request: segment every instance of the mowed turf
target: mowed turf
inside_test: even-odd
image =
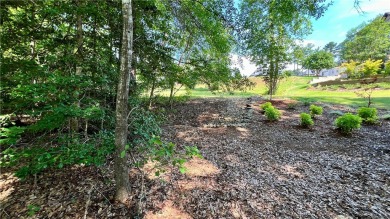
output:
[[[348,105],[353,106],[365,106],[368,101],[360,97],[356,93],[356,89],[329,90],[325,89],[314,89],[308,84],[312,77],[297,77],[293,76],[281,81],[277,92],[274,98],[290,98],[302,101],[331,103]],[[230,97],[247,97],[257,95],[269,97],[266,94],[267,87],[261,77],[252,77],[251,80],[257,84],[253,89],[244,92],[240,91],[236,91],[232,94],[225,92],[221,92],[213,93],[208,90],[206,86],[202,85],[198,85],[190,91],[190,96],[194,98],[223,97],[229,98]],[[372,94],[372,101],[374,107],[390,110],[390,89],[375,89]],[[176,95],[178,96],[187,94],[183,89],[178,91]],[[166,95],[166,92],[162,93]]]

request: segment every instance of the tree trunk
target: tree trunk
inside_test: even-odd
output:
[[[125,146],[127,142],[128,126],[128,120],[127,116],[128,112],[128,104],[130,80],[134,78],[130,76],[132,56],[133,32],[133,28],[132,11],[131,0],[122,0],[123,28],[123,32],[121,48],[120,67],[120,73],[117,91],[116,106],[116,117],[115,140],[116,149],[115,158],[115,170],[116,192],[115,199],[120,202],[125,203],[129,198],[131,188],[130,187],[129,176],[127,162],[127,156],[121,157],[122,151],[125,151]]]
[[[154,92],[156,84],[156,79],[154,76],[152,80],[152,85],[150,94],[149,99],[149,108],[153,107],[152,106],[152,101],[154,94]]]
[[[173,100],[173,96],[174,90],[175,82],[172,82],[170,85],[170,90],[169,103],[171,108],[172,108]]]
[[[82,69],[81,64],[82,66],[83,52],[83,42],[82,15],[79,11],[77,17],[77,55],[76,53],[77,61],[76,70],[75,75],[76,77],[81,75],[82,73]],[[73,134],[77,132],[78,132],[79,126],[79,121],[77,117],[73,117],[70,122],[71,126],[70,128]],[[79,94],[75,96],[76,100],[74,104],[76,108],[80,108],[80,104],[79,100],[80,96]],[[81,0],[78,0],[77,3],[78,7],[80,7],[82,3]],[[76,89],[78,91],[80,90],[77,86]]]

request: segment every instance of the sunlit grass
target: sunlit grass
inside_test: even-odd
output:
[[[312,77],[290,77],[281,81],[277,92],[275,96],[277,98],[291,98],[303,101],[331,103],[348,105],[353,106],[365,106],[368,101],[357,96],[353,90],[333,90],[311,89],[309,84],[308,84]],[[251,78],[251,80],[257,84],[254,89],[243,92],[239,91],[235,91],[233,95],[225,92],[221,92],[213,93],[208,90],[206,86],[202,85],[198,85],[190,91],[190,96],[193,98],[199,98],[222,97],[227,98],[244,97],[248,97],[256,95],[267,96],[266,91],[267,89],[261,77]],[[372,96],[373,106],[379,108],[390,109],[390,89],[382,89],[380,90],[374,90]],[[178,91],[176,95],[186,95],[186,91],[183,89]],[[168,95],[167,90],[161,94],[164,95]],[[381,88],[389,86],[381,84]]]

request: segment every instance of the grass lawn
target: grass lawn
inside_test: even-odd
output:
[[[342,90],[314,89],[310,89],[310,85],[308,83],[313,77],[291,77],[282,80],[275,96],[277,98],[290,98],[302,101],[319,102],[342,104],[354,106],[365,106],[367,101],[362,98],[358,97],[354,91],[346,89]],[[218,97],[247,97],[255,95],[266,95],[266,87],[261,78],[251,78],[256,84],[254,89],[243,92],[237,91],[232,95],[225,93],[212,94],[204,85],[198,85],[195,89],[191,90],[191,97],[197,98]],[[375,90],[372,95],[373,106],[379,108],[390,110],[390,89],[382,89],[380,90]],[[178,91],[176,95],[185,95],[185,89]]]

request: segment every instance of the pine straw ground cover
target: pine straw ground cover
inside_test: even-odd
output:
[[[334,218],[341,215],[346,217],[361,218],[390,218],[390,121],[384,121],[378,126],[364,126],[350,136],[344,136],[335,131],[333,122],[337,115],[332,112],[340,111],[344,112],[356,110],[341,106],[324,105],[324,114],[316,118],[314,128],[304,129],[299,126],[299,113],[308,111],[309,106],[299,105],[292,110],[288,101],[276,100],[272,103],[284,113],[279,122],[268,122],[260,110],[258,105],[265,102],[257,98],[248,99],[196,99],[177,105],[170,116],[170,122],[164,126],[164,139],[172,141],[179,145],[197,145],[205,159],[194,159],[186,164],[188,171],[184,175],[172,170],[158,179],[151,172],[142,180],[138,171],[132,171],[130,175],[133,186],[133,201],[129,204],[130,208],[113,202],[114,186],[113,188],[112,161],[108,161],[106,165],[100,168],[76,166],[67,168],[62,171],[55,170],[39,175],[34,186],[34,179],[19,181],[12,177],[10,170],[2,170],[0,180],[0,218],[25,218],[30,214],[37,218],[134,218],[139,217],[154,218]],[[137,214],[137,206],[144,210]],[[379,115],[387,112],[380,110]],[[142,181],[144,186],[142,190],[140,185]]]

